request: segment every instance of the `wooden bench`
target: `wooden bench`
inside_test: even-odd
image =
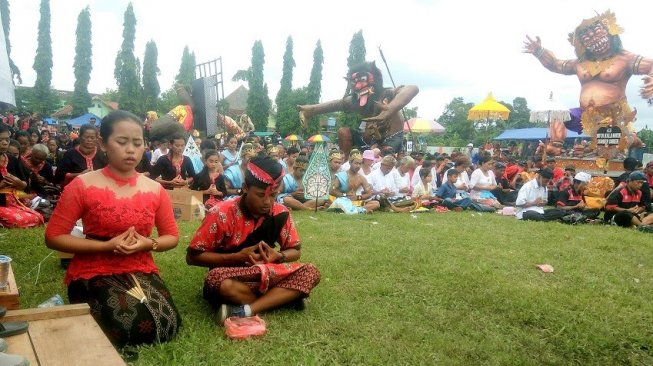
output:
[[[19,294],[14,275],[11,265],[9,265],[8,282],[8,286],[0,290],[0,305],[5,307],[6,309],[11,310],[17,309],[20,307]]]
[[[74,304],[40,309],[10,310],[1,320],[2,322],[17,321],[29,321],[29,328],[27,333],[5,338],[9,346],[8,353],[21,355],[29,360],[32,366],[64,365],[69,366],[77,365],[114,366],[127,365],[105,335],[90,314],[90,307],[86,304]]]

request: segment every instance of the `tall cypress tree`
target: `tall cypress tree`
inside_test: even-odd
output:
[[[257,131],[265,131],[267,127],[268,117],[271,104],[267,92],[267,84],[264,84],[264,74],[263,74],[265,58],[262,41],[258,40],[254,42],[252,49],[251,73],[248,81],[249,93],[247,101],[247,113],[252,120],[255,126]]]
[[[292,36],[288,36],[286,44],[285,52],[283,58],[283,69],[282,76],[280,84],[280,88],[277,94],[275,101],[278,108],[280,107],[288,93],[292,90],[293,69],[296,65],[293,56],[293,41]]]
[[[347,63],[348,69],[365,61],[366,55],[366,48],[362,30],[360,30],[354,34],[350,43],[349,52]],[[358,114],[354,113],[343,112],[341,123],[345,126],[354,128],[358,128],[360,121]],[[345,95],[346,97],[350,92],[349,83],[347,85]]]
[[[15,84],[17,80],[20,85],[22,82],[20,71],[11,58],[11,45],[9,37],[10,29],[10,10],[8,0],[0,0],[0,13],[2,20],[2,25],[6,42],[6,52],[7,52],[10,69]]]
[[[182,57],[179,71],[175,79],[175,83],[187,86],[191,86],[192,82],[195,78],[195,69],[196,61],[194,52],[190,52],[187,45],[184,49]]]
[[[90,10],[88,6],[80,12],[78,16],[78,22],[76,32],[76,38],[75,57],[73,66],[74,68],[75,79],[74,92],[71,103],[72,107],[72,116],[78,116],[87,113],[88,108],[91,104],[91,98],[88,89],[92,67],[92,45],[91,38],[92,34],[91,27]]]
[[[319,103],[320,98],[321,94],[321,85],[323,65],[324,60],[323,53],[320,40],[318,40],[313,54],[313,65],[310,76],[310,80],[308,86],[308,91],[309,104],[314,104]]]
[[[132,5],[130,2],[124,14],[123,42],[116,58],[114,74],[118,87],[118,101],[121,109],[133,112],[138,114],[142,114],[141,99],[141,88],[139,74],[138,76],[140,65],[137,64],[137,60],[134,54],[134,45],[136,20]]]
[[[143,62],[142,79],[143,88],[144,106],[147,111],[153,110],[156,111],[158,98],[160,91],[160,86],[157,77],[160,73],[158,66],[158,51],[155,43],[152,39],[146,45],[145,53]]]
[[[38,43],[33,68],[36,73],[36,78],[34,88],[34,99],[33,104],[34,111],[47,116],[53,110],[53,98],[51,90],[52,68],[53,64],[52,57],[52,51],[50,29],[51,20],[49,0],[41,0],[40,9],[40,18],[38,28]]]

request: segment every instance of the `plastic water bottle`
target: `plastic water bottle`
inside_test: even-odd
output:
[[[64,302],[62,298],[59,294],[55,294],[55,295],[48,299],[44,302],[38,305],[37,308],[46,308],[64,305]]]

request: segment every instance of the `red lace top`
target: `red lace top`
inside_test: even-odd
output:
[[[45,235],[48,239],[70,233],[78,219],[82,218],[84,226],[84,234],[99,240],[108,240],[122,233],[133,226],[139,234],[149,237],[155,225],[159,235],[169,235],[178,236],[178,229],[174,218],[171,201],[165,190],[161,187],[158,193],[140,191],[131,197],[117,198],[111,189],[85,185],[77,176],[64,190],[48,224]],[[67,284],[76,279],[89,279],[96,276],[134,272],[159,273],[150,251],[136,253],[128,256],[116,255],[111,252],[75,254],[69,266],[64,281]],[[138,174],[128,181],[119,181],[110,174],[107,167],[101,171],[120,185],[128,184],[135,185]]]

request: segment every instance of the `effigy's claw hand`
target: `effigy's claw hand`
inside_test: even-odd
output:
[[[640,94],[644,99],[648,99],[653,98],[653,77],[648,75],[645,76],[641,79],[645,82],[640,90]]]
[[[299,112],[299,117],[301,125],[303,129],[307,129],[307,121],[310,119],[311,115],[306,106],[302,105],[297,105],[296,107]]]
[[[527,53],[534,53],[541,49],[542,48],[540,36],[536,36],[535,40],[529,37],[531,36],[526,35],[527,40],[525,41],[524,42],[524,47],[522,52]]]

